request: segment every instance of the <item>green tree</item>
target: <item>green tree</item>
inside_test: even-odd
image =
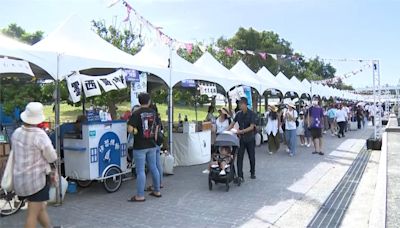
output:
[[[8,27],[1,30],[1,34],[2,33],[12,38],[18,39],[18,40],[28,44],[32,45],[38,42],[43,38],[43,34],[45,34],[41,31],[37,31],[32,33],[27,32],[22,28],[16,24],[14,23],[13,23],[8,26]]]

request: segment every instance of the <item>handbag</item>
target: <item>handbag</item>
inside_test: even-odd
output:
[[[1,182],[1,188],[6,191],[10,193],[13,189],[14,188],[13,183],[13,177],[14,159],[14,152],[11,150],[8,158],[6,166],[4,172]]]
[[[57,199],[56,192],[57,194],[57,188],[59,188],[59,184],[57,182],[57,185],[52,185],[49,190],[49,198],[48,203],[56,203]],[[66,178],[61,176],[61,201],[63,201],[67,190],[68,184],[68,180],[67,182]]]

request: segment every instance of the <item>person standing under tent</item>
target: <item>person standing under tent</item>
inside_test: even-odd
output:
[[[273,105],[269,105],[268,110],[265,114],[266,118],[267,116],[267,121],[266,128],[265,130],[268,136],[268,150],[270,155],[277,152],[279,150],[280,146],[280,141],[278,133],[279,133],[280,125],[281,125],[280,118],[278,112],[278,108]]]
[[[223,107],[224,108],[219,109],[220,116],[217,118],[216,123],[216,133],[217,135],[220,134],[228,129],[232,121],[230,115],[227,113],[229,113],[227,109]]]
[[[43,111],[43,105],[38,102],[31,102],[26,107],[25,111],[20,115],[23,125],[14,131],[11,138],[12,144],[12,151],[14,160],[13,167],[13,187],[20,200],[27,200],[28,204],[27,217],[25,227],[30,228],[36,227],[38,222],[44,227],[52,227],[47,210],[47,205],[46,203],[49,199],[49,192],[51,184],[55,185],[57,182],[56,167],[53,163],[57,161],[57,154],[48,135],[41,129],[36,126],[46,120]]]
[[[216,108],[212,105],[210,106],[209,106],[207,115],[205,121],[210,122],[212,122],[214,124],[216,119],[214,115],[215,109]]]
[[[323,151],[322,153],[322,139],[323,119],[324,117],[323,110],[319,105],[319,101],[317,100],[313,100],[313,106],[309,108],[307,115],[307,125],[310,130],[312,138],[313,138],[314,147],[315,151],[311,154],[315,154],[324,155]]]
[[[136,187],[137,193],[128,201],[135,202],[144,202],[145,200],[144,192],[146,183],[145,166],[146,161],[149,168],[152,174],[153,184],[153,190],[149,195],[156,197],[161,197],[160,186],[160,174],[157,168],[156,159],[156,153],[157,149],[155,140],[156,130],[156,114],[153,109],[150,108],[151,101],[149,93],[140,93],[138,98],[141,108],[133,112],[128,124],[128,132],[133,132],[134,136],[133,156],[135,161],[137,178],[136,181]]]
[[[256,118],[256,114],[252,110],[248,109],[248,101],[246,97],[242,97],[239,102],[240,106],[240,110],[236,115],[233,122],[229,126],[228,130],[232,129],[237,122],[239,126],[239,130],[237,130],[237,134],[240,139],[240,146],[238,155],[237,160],[237,165],[239,181],[242,182],[243,180],[243,161],[245,150],[247,150],[250,162],[250,167],[251,179],[256,179],[255,172],[255,138]]]
[[[156,126],[155,135],[156,149],[157,147],[156,154],[156,164],[158,171],[160,175],[160,188],[163,188],[163,167],[161,159],[161,145],[163,144],[163,140],[162,133],[163,129],[160,115],[157,108],[156,104],[152,103],[150,106],[151,110],[152,108],[156,114],[156,120],[155,122]],[[153,186],[150,186],[145,189],[148,191],[153,191],[154,189],[154,183]]]
[[[328,122],[330,129],[332,137],[333,136],[337,135],[336,134],[336,122],[335,124],[336,111],[337,111],[334,105],[332,104],[328,110],[327,114],[328,118]]]
[[[297,140],[296,135],[296,130],[297,128],[296,123],[298,116],[298,114],[296,110],[295,111],[296,106],[292,103],[287,104],[287,109],[284,114],[285,127],[285,131],[287,144],[289,150],[289,154],[292,158],[296,153]]]

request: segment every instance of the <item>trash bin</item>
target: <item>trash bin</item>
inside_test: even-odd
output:
[[[371,139],[367,139],[367,149],[370,150],[381,150],[382,144],[382,140],[380,139],[369,138]]]

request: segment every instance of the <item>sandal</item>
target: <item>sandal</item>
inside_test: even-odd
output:
[[[135,197],[137,196],[133,196],[132,198],[127,201],[130,202],[143,202],[147,199],[144,199],[140,200]]]
[[[149,195],[155,197],[160,198],[163,196],[161,194],[157,195],[155,192],[151,192]]]

